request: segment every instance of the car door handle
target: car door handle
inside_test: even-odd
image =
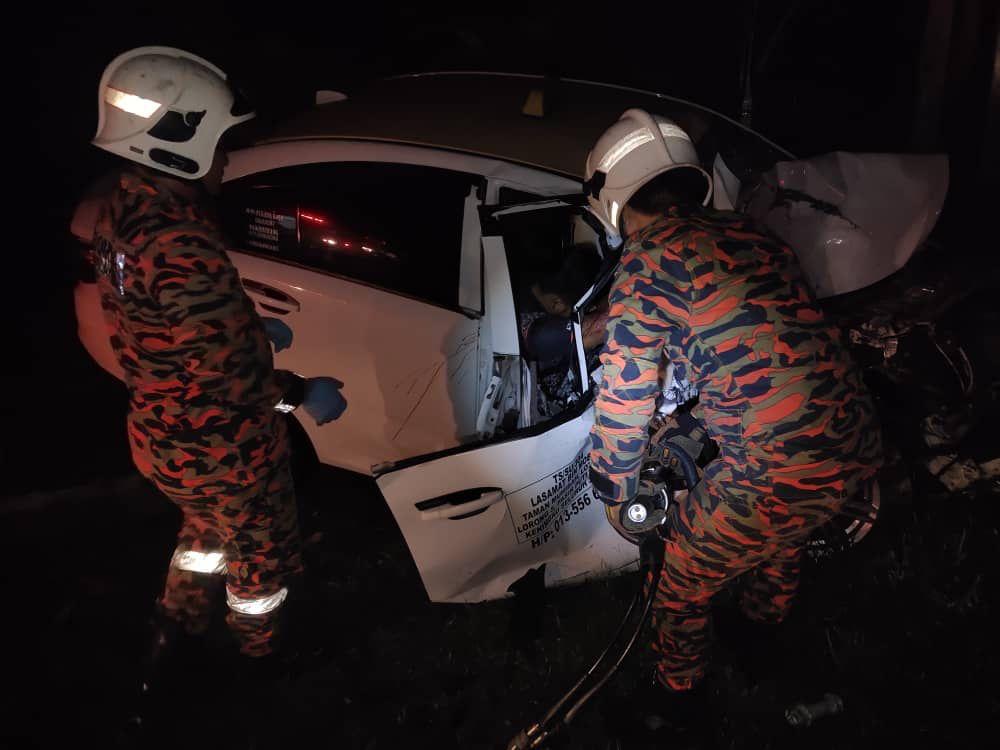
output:
[[[504,492],[499,488],[493,488],[489,487],[463,490],[416,503],[415,507],[420,511],[420,518],[425,521],[446,519],[453,520],[459,520],[477,515],[504,498]]]
[[[254,280],[243,278],[242,282],[247,294],[256,299],[258,305],[263,309],[269,312],[281,315],[300,311],[301,305],[296,299],[278,289]]]

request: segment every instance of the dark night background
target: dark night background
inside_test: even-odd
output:
[[[998,27],[1000,4],[992,0],[815,0],[702,2],[538,4],[527,14],[490,4],[488,13],[330,4],[120,3],[37,4],[7,24],[10,81],[17,92],[6,105],[7,205],[13,235],[7,240],[0,443],[0,527],[7,532],[0,570],[6,627],[4,675],[16,698],[0,710],[0,746],[41,747],[106,740],[115,706],[129,685],[128,659],[172,545],[173,510],[133,481],[123,433],[124,393],[86,355],[76,339],[71,296],[75,271],[66,229],[78,194],[109,162],[90,142],[96,126],[96,86],[106,62],[125,49],[148,44],[178,45],[206,57],[240,82],[266,118],[309,106],[316,88],[346,90],[386,74],[453,69],[544,73],[634,86],[686,98],[738,118],[745,44],[752,37],[753,128],[800,156],[835,150],[949,153],[952,173],[949,197],[933,241],[948,251],[930,267],[943,278],[958,268],[995,279],[998,262],[995,222],[1000,146]],[[322,736],[331,747],[498,746],[573,680],[611,631],[630,581],[599,585],[610,603],[592,629],[581,626],[591,616],[579,591],[558,591],[538,605],[539,623],[508,602],[470,607],[430,607],[391,518],[361,521],[343,508],[316,510],[315,539],[363,538],[354,549],[316,543],[316,569],[329,572],[330,597],[321,616],[342,648],[342,658],[291,688],[296,718],[274,730],[286,748]],[[867,555],[810,574],[816,589],[802,600],[799,671],[789,665],[784,676],[809,698],[830,688],[855,697],[853,717],[795,739],[757,720],[753,700],[715,738],[727,747],[868,747],[897,739],[913,746],[972,737],[998,723],[996,582],[997,522],[995,496],[955,498],[942,516],[916,483],[890,529],[873,539]],[[216,710],[194,709],[171,730],[194,746],[225,747],[227,702]],[[318,493],[377,503],[367,482],[333,472],[320,476]],[[580,718],[589,732],[570,746],[605,747],[600,720]],[[986,340],[988,313],[977,311],[965,333],[973,341]],[[872,583],[856,590],[847,579]]]

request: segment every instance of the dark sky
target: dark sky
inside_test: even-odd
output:
[[[985,118],[962,118],[959,130],[917,145],[913,143],[922,39],[928,0],[705,0],[680,3],[667,0],[659,3],[551,4],[530,12],[448,13],[431,8],[389,8],[373,3],[320,3],[276,2],[266,10],[248,10],[249,3],[77,2],[64,8],[36,4],[18,28],[29,46],[27,83],[36,119],[31,134],[39,139],[40,169],[30,170],[47,182],[53,170],[59,173],[61,191],[52,200],[52,210],[67,211],[75,192],[101,165],[102,154],[88,144],[96,125],[96,86],[104,66],[120,51],[146,44],[179,45],[210,59],[243,83],[262,112],[281,112],[308,105],[314,88],[348,88],[376,75],[439,69],[481,69],[560,74],[652,89],[738,114],[741,64],[749,29],[753,28],[755,128],[794,152],[805,155],[834,149],[902,151],[949,147],[943,140],[981,144]],[[985,103],[988,79],[960,82],[956,89],[982,90],[970,100]],[[994,0],[966,0],[977,8]],[[971,20],[981,25],[983,12]]]
[[[740,65],[751,0],[707,1],[595,6],[584,12],[580,3],[527,14],[447,14],[431,10],[345,11],[339,4],[276,3],[269,12],[246,10],[247,4],[185,3],[75,3],[47,19],[37,50],[40,77],[64,76],[88,131],[87,102],[107,61],[120,51],[145,44],[170,44],[189,48],[245,80],[261,101],[287,106],[316,86],[346,86],[372,75],[430,69],[470,67],[532,72],[558,71],[564,74],[644,87],[693,98],[706,105],[733,110],[738,106]],[[893,134],[880,124],[905,110],[912,94],[923,17],[921,0],[799,0],[795,2],[760,0],[755,29],[761,116],[793,137],[796,128],[781,126],[781,120],[825,110],[823,119],[840,122],[848,129],[841,140],[891,141]],[[622,14],[631,7],[636,24]],[[864,136],[865,127],[879,131]]]

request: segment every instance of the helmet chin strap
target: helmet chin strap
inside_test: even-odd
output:
[[[601,171],[595,171],[591,178],[583,183],[584,194],[599,200],[600,193],[606,182],[607,174]]]

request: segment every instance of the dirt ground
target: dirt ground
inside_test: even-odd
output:
[[[461,606],[428,604],[403,543],[388,514],[374,519],[336,511],[347,499],[378,505],[363,482],[325,471],[308,488],[321,508],[311,519],[310,560],[319,595],[311,615],[329,637],[329,650],[306,672],[277,687],[278,706],[260,707],[212,659],[195,666],[155,729],[156,747],[243,747],[233,726],[254,719],[267,729],[257,747],[499,747],[571,685],[612,634],[636,583],[627,578],[550,591],[534,599]],[[844,555],[807,568],[802,595],[769,678],[751,684],[743,665],[755,646],[736,637],[720,645],[712,677],[717,722],[706,728],[705,747],[875,747],[891,742],[986,747],[983,731],[1000,718],[995,564],[1000,522],[995,495],[981,494],[889,503],[882,525],[861,546]],[[135,679],[143,617],[162,577],[178,519],[173,509],[138,481],[128,477],[65,496],[46,510],[7,516],[4,570],[19,572],[5,587],[11,620],[28,625],[28,633],[7,642],[17,662],[7,704],[13,722],[3,724],[11,747],[108,746]],[[634,687],[649,665],[640,647],[609,686],[574,722],[565,747],[614,747],[604,708]],[[786,725],[782,712],[794,702],[816,700],[829,691],[844,699],[844,713],[799,731]]]

